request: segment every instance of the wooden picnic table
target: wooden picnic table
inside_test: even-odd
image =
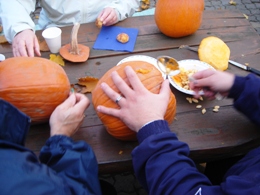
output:
[[[66,62],[64,68],[70,80],[71,84],[77,83],[77,79],[84,76],[89,75],[99,78],[107,71],[124,58],[133,55],[147,55],[155,58],[160,55],[168,55],[173,57],[178,60],[189,59],[198,59],[198,53],[179,48],[180,45],[187,45],[197,47],[203,38],[210,36],[216,36],[222,39],[229,47],[231,51],[231,59],[241,63],[247,63],[252,67],[260,69],[259,58],[260,60],[260,37],[243,14],[238,11],[216,10],[214,11],[205,11],[202,24],[199,30],[192,35],[185,37],[176,39],[165,36],[158,29],[154,20],[154,16],[142,16],[129,18],[117,24],[117,26],[125,27],[138,28],[139,32],[133,53],[102,50],[96,50],[92,49],[94,43],[100,30],[96,27],[94,23],[82,24],[79,30],[78,37],[78,42],[91,48],[89,59],[83,63],[74,63]],[[253,148],[260,145],[260,132],[255,125],[250,122],[246,117],[233,108],[231,99],[217,100],[212,101],[204,100],[199,103],[208,110],[203,116],[200,109],[196,109],[196,103],[190,104],[185,97],[192,97],[171,87],[172,91],[175,95],[177,100],[177,109],[176,118],[170,126],[171,131],[175,132],[181,141],[188,143],[191,151],[190,156],[196,163],[207,162],[244,154]],[[131,151],[138,145],[138,141],[121,141],[116,139],[107,133],[102,123],[98,117],[92,105],[86,111],[86,117],[81,128],[73,137],[74,140],[84,140],[92,147],[96,155],[98,161],[100,173],[114,173],[132,170]],[[40,125],[33,125],[30,130],[27,139],[26,146],[35,152],[38,153],[49,136],[49,127],[47,123]],[[62,45],[69,43],[72,26],[62,28]],[[11,45],[6,44],[0,46],[1,52],[8,57],[12,57]],[[247,72],[230,65],[227,71],[241,75],[247,75]],[[215,105],[220,105],[219,113],[214,113],[212,110]],[[44,52],[41,57],[49,58],[49,52]],[[37,36],[41,39],[41,31],[37,31]],[[91,99],[91,94],[86,95]]]

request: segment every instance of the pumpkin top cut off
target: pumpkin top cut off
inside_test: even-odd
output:
[[[90,50],[89,47],[81,44],[78,44],[77,38],[78,30],[80,26],[80,24],[79,23],[75,23],[72,30],[71,37],[71,43],[69,44],[67,44],[61,47],[60,51],[60,55],[65,59],[72,62],[84,62],[88,59]]]
[[[198,55],[200,60],[209,64],[215,68],[215,69],[223,71],[227,69],[228,67],[229,60],[230,56],[230,50],[229,48],[224,41],[223,42],[220,38],[212,36],[211,36],[204,38],[201,42],[198,49]]]

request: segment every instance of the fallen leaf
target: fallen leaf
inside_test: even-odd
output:
[[[50,60],[57,63],[62,66],[66,65],[65,64],[64,60],[63,59],[60,55],[50,54]]]
[[[87,77],[83,77],[78,79],[78,83],[77,84],[85,87],[86,88],[82,88],[81,93],[85,93],[92,92],[92,91],[95,87],[99,80],[100,79],[90,76],[85,76]]]
[[[248,18],[249,17],[245,14],[242,14],[244,15],[247,20]]]
[[[229,4],[232,5],[236,5],[238,3],[234,2],[236,1],[230,0]]]
[[[0,42],[1,44],[4,43],[8,43],[8,42],[3,34],[2,36],[1,34],[0,38]]]
[[[39,41],[40,51],[50,51],[48,46],[45,40],[41,41]]]
[[[140,12],[142,11],[150,8],[150,0],[142,0],[140,1],[140,5],[139,8],[135,11]]]

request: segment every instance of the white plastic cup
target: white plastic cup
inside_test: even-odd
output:
[[[2,54],[0,54],[0,62],[1,62],[5,60],[5,56]]]
[[[62,32],[60,28],[56,27],[51,27],[46,29],[42,32],[42,36],[44,37],[47,44],[49,48],[51,53],[58,53],[61,47],[61,32]]]

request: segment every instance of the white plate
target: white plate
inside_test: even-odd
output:
[[[130,56],[123,59],[119,62],[118,62],[117,66],[125,62],[134,61],[142,61],[150,63],[156,67],[162,74],[162,75],[165,80],[165,74],[158,68],[157,63],[157,59],[154,58],[149,56],[143,55],[132,55],[134,56]]]
[[[178,61],[179,65],[180,68],[184,68],[186,70],[195,70],[199,71],[211,68],[211,69],[215,69],[212,66],[204,62],[197,60],[187,59],[189,60],[184,60]],[[190,95],[194,95],[195,94],[194,91],[185,89],[180,86],[169,76],[169,80],[172,86],[176,88],[178,90],[182,92]],[[199,94],[202,95],[204,94],[203,91],[200,91]]]
[[[119,65],[125,62],[134,61],[138,61],[136,60],[140,61],[144,61],[152,64],[155,66],[157,66],[157,60],[154,58],[149,56],[143,55],[132,55],[134,56],[130,56],[123,59],[119,62],[118,63],[117,65]]]

